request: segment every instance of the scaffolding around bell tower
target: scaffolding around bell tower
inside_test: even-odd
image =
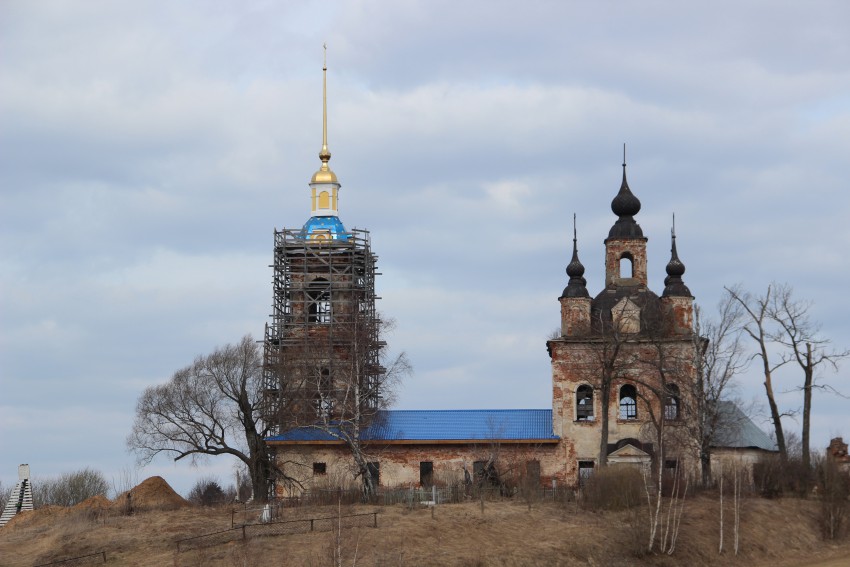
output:
[[[377,256],[372,253],[368,230],[356,229],[325,239],[305,234],[304,229],[282,229],[274,233],[273,294],[271,322],[266,324],[264,335],[264,384],[265,392],[264,417],[272,435],[316,417],[328,417],[321,412],[331,412],[354,379],[365,394],[362,403],[374,410],[381,402],[380,384],[385,371],[380,362],[382,349],[385,345],[380,336],[381,324],[376,309],[375,283]]]

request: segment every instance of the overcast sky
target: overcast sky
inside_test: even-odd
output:
[[[644,206],[637,218],[648,240],[650,287],[661,293],[674,212],[685,283],[709,312],[730,283],[761,293],[772,280],[791,283],[837,347],[850,348],[846,291],[850,245],[850,4],[843,2],[457,2],[423,2],[5,1],[0,7],[0,481],[14,483],[19,462],[42,478],[92,465],[111,478],[134,465],[124,446],[139,394],[202,354],[250,333],[259,338],[270,313],[273,229],[300,227],[310,215],[308,181],[320,163],[322,42],[328,42],[330,163],[342,183],[340,215],[347,227],[369,228],[379,261],[379,309],[397,322],[389,346],[407,353],[416,371],[399,390],[397,408],[551,408],[551,378],[545,340],[559,324],[558,297],[567,280],[573,213],[578,217],[579,248],[592,296],[602,290],[604,239],[615,219],[609,205],[620,184],[623,142],[628,144],[629,184]],[[812,446],[822,448],[831,436],[850,437],[848,400],[816,392]],[[138,480],[159,473],[184,493],[204,471],[161,458],[138,473]],[[742,377],[738,396],[763,402],[763,389],[757,371]],[[850,366],[821,378],[850,392]],[[233,463],[211,460],[206,468],[224,478]],[[792,388],[799,376],[790,371],[779,376],[779,391]],[[797,393],[782,395],[783,410],[800,407]]]

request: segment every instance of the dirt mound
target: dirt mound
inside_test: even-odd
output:
[[[121,494],[115,499],[114,506],[122,507],[129,512],[145,510],[174,510],[192,505],[174,491],[162,477],[155,476],[147,479],[129,491]]]
[[[110,500],[103,495],[95,495],[75,505],[72,509],[79,510],[90,510],[88,509],[105,510],[111,508],[113,504]]]
[[[61,506],[47,505],[31,511],[21,511],[9,520],[4,529],[12,529],[48,525],[57,519],[66,515],[67,509]]]

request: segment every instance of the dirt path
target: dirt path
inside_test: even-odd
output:
[[[813,563],[805,565],[804,567],[848,567],[850,564],[850,555],[845,555],[845,556],[824,561],[820,562]]]

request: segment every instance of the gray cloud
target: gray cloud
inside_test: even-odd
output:
[[[650,286],[662,287],[673,211],[688,285],[703,305],[713,306],[725,284],[740,282],[757,291],[773,279],[794,284],[837,345],[850,345],[850,333],[842,316],[844,253],[850,245],[845,174],[850,126],[850,42],[843,25],[850,11],[842,1],[786,6],[757,1],[672,6],[668,3],[514,3],[382,2],[222,5],[199,2],[7,2],[0,6],[0,188],[1,382],[6,402],[0,402],[1,479],[11,481],[16,463],[29,461],[41,476],[92,464],[114,475],[132,459],[122,449],[138,393],[219,344],[262,332],[270,304],[272,228],[299,226],[309,216],[307,180],[318,165],[321,43],[329,42],[332,165],[343,183],[341,212],[345,225],[370,228],[380,261],[381,311],[398,321],[390,345],[409,354],[417,371],[400,392],[399,407],[547,407],[551,383],[544,339],[558,324],[557,297],[565,284],[573,212],[578,214],[580,252],[592,292],[602,287],[602,242],[614,218],[608,206],[620,183],[621,143],[628,142],[629,183],[645,205],[638,218],[649,238]],[[816,446],[849,425],[841,401],[817,395]],[[188,488],[196,471],[157,462],[145,472],[161,471],[181,489]],[[761,398],[755,373],[742,382],[741,396]],[[230,464],[209,463],[217,474],[228,474]],[[778,378],[786,389],[797,379],[790,374]]]

